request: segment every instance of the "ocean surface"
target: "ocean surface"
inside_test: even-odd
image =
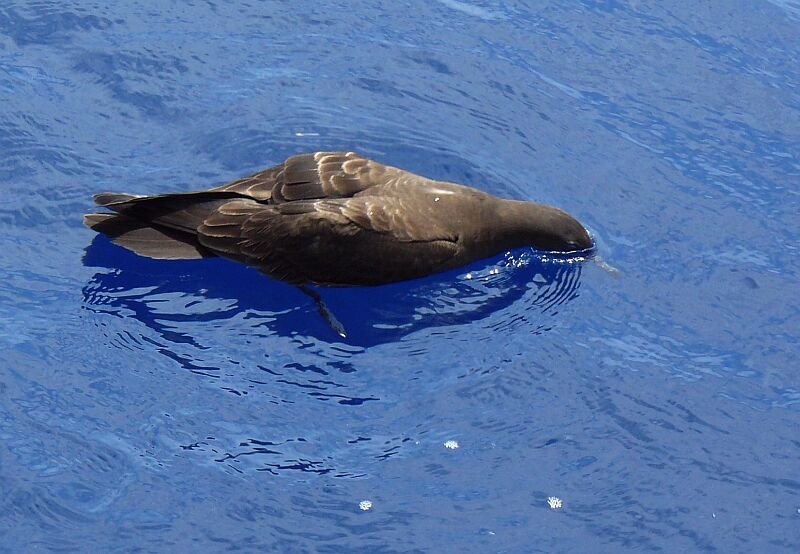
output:
[[[0,6],[0,552],[498,552],[644,552],[799,553],[800,549],[800,5],[796,0],[354,1],[219,1],[4,0]],[[313,150],[351,150],[432,178],[465,183],[501,196],[554,204],[574,214],[593,232],[601,260],[556,260],[531,250],[513,251],[453,272],[380,288],[317,290],[349,335],[338,337],[300,290],[223,259],[169,262],[138,258],[82,226],[93,193],[107,190],[146,194],[211,187]]]

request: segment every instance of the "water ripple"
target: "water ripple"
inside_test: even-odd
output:
[[[62,44],[70,41],[73,36],[94,30],[104,30],[112,26],[112,21],[107,18],[85,13],[87,9],[79,7],[68,9],[58,0],[48,1],[39,0],[35,2],[16,2],[12,0],[0,9],[0,33],[11,37],[17,45],[24,46],[30,44]]]

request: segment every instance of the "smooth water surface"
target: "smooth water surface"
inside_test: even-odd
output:
[[[106,552],[800,552],[800,260],[800,4],[787,0],[505,2],[493,1],[328,2],[5,0],[0,10],[0,551]],[[499,195],[562,206],[587,224],[616,276],[592,261],[567,263],[522,250],[428,279],[371,289],[319,290],[350,335],[338,338],[301,291],[226,260],[168,262],[140,259],[81,226],[94,192],[108,190],[148,194],[218,185],[281,161],[290,154],[321,149],[352,150],[430,177],[470,184]],[[561,498],[561,509],[550,509],[548,497]]]

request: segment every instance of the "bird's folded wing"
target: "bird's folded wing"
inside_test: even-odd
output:
[[[301,201],[275,205],[264,205],[252,200],[233,200],[222,206],[198,228],[198,239],[202,245],[212,250],[257,266],[273,276],[292,282],[349,282],[355,284],[368,284],[416,277],[447,268],[460,251],[456,237],[428,221],[423,224],[407,214],[398,198],[343,198],[318,201]]]

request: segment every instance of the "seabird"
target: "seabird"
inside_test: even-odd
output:
[[[573,253],[591,249],[594,243],[586,230],[576,219],[560,209],[532,202],[502,199],[470,187],[430,179],[367,159],[353,152],[318,152],[293,156],[277,166],[210,190],[149,196],[102,192],[94,197],[96,204],[113,212],[84,215],[85,225],[110,237],[113,242],[140,255],[158,259],[192,259],[220,256],[248,264],[275,278],[299,285],[370,286],[412,279],[459,267],[515,248],[529,246],[539,250]]]

